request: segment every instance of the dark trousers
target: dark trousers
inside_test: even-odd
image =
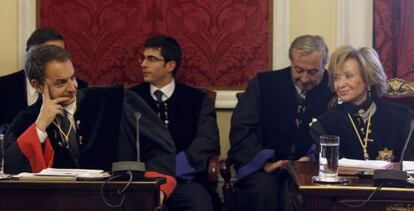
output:
[[[178,183],[175,190],[173,192],[170,197],[166,200],[165,204],[168,211],[213,211],[213,208],[210,196],[206,190],[201,184],[193,182],[194,183]]]
[[[231,203],[232,210],[256,211],[260,211],[264,210],[268,211],[289,210],[293,210],[288,191],[288,185],[290,178],[288,172],[283,170],[284,171],[277,171],[272,174],[268,174],[262,171],[253,174],[237,182],[232,196]]]

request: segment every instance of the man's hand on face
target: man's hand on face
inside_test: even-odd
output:
[[[60,97],[53,99],[51,99],[49,91],[49,86],[45,80],[44,87],[44,89],[42,95],[43,100],[39,115],[38,116],[35,123],[37,128],[45,132],[47,127],[52,123],[56,116],[57,115],[64,115],[64,111],[62,106],[60,104],[61,102],[69,100],[69,97]]]

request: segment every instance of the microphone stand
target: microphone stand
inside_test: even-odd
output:
[[[414,129],[414,120],[411,120],[410,125],[410,130],[406,141],[405,142],[403,149],[401,153],[400,159],[399,164],[400,162],[400,170],[403,171],[403,162],[405,155],[407,149],[410,141],[411,139],[412,133]]]
[[[137,159],[136,161],[121,161],[112,163],[112,171],[113,175],[118,175],[125,176],[129,175],[129,180],[136,179],[144,178],[144,174],[146,169],[145,163],[141,161],[140,152],[139,131],[139,122],[141,115],[141,113],[137,112],[135,112],[136,122],[136,135]]]

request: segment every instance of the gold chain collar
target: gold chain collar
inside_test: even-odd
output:
[[[350,120],[352,124],[354,130],[357,136],[363,151],[364,157],[365,160],[369,160],[369,155],[367,151],[368,139],[369,133],[371,132],[370,128],[371,124],[371,121],[372,113],[369,114],[367,126],[365,134],[365,137],[363,141],[351,116],[348,112],[348,117]]]

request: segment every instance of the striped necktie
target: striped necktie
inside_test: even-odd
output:
[[[163,92],[159,90],[156,90],[154,93],[157,102],[158,112],[159,117],[163,122],[166,126],[167,127],[168,127],[169,119],[168,121],[167,103],[162,100]]]

